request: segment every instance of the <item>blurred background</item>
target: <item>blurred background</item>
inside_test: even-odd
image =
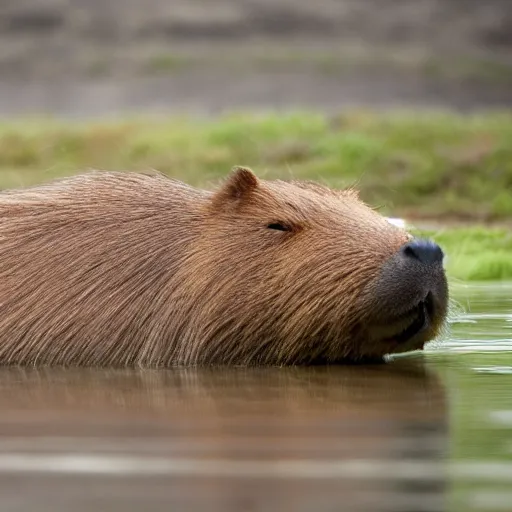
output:
[[[467,109],[509,106],[512,99],[512,10],[509,0],[316,0],[114,0],[2,0],[0,7],[0,115],[48,113],[64,116],[91,116],[132,112],[187,112],[212,113],[235,108],[320,108],[327,111],[355,105],[386,107],[401,105],[447,107]]]
[[[0,490],[3,512],[91,510],[127,511],[131,510],[286,511],[512,511],[512,401],[510,391],[512,338],[512,0],[126,0],[0,0],[0,189],[23,187],[95,168],[110,170],[158,170],[197,186],[213,186],[235,165],[249,165],[260,177],[314,179],[335,187],[356,186],[363,200],[433,237],[443,246],[452,295],[449,328],[424,356],[377,367],[208,371],[201,370],[133,371],[2,369],[0,373]]]

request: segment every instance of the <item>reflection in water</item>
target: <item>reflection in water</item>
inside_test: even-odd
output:
[[[42,370],[0,369],[0,475],[1,511],[76,512],[99,510],[126,512],[142,510],[227,512],[232,511],[383,511],[512,511],[512,285],[452,285],[452,295],[458,307],[452,318],[449,336],[428,348],[424,356],[399,356],[386,365],[320,368],[214,369],[177,369],[168,371]]]
[[[40,370],[4,369],[0,373],[0,490],[9,510],[139,510],[143,505],[151,510],[268,511],[353,511],[444,511],[444,460],[448,429],[443,386],[419,359],[410,359],[372,367],[237,369],[180,369],[170,371]],[[19,493],[12,489],[29,486],[31,492]]]
[[[512,282],[452,286],[452,294],[459,306],[459,311],[454,315],[449,338],[429,348],[428,355],[429,366],[434,367],[438,373],[443,375],[450,409],[450,476],[449,480],[450,510],[473,511],[508,511],[512,510],[512,348]]]

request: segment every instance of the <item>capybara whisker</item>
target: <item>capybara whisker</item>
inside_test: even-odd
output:
[[[441,248],[429,241],[416,239],[362,202],[355,189],[334,190],[315,182],[259,179],[249,168],[237,167],[216,190],[199,190],[158,173],[92,172],[29,188],[0,192],[0,365],[130,366],[163,367],[178,365],[274,365],[325,364],[382,360],[384,355],[420,349],[442,330],[447,315],[448,293]]]

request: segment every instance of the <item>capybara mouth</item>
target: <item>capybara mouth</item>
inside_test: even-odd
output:
[[[406,312],[391,320],[385,330],[384,338],[381,338],[383,343],[392,343],[400,345],[407,343],[426,331],[431,327],[434,314],[434,300],[430,291],[425,298]],[[393,334],[389,335],[390,331]]]

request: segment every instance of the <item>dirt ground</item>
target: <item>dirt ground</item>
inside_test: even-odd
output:
[[[512,7],[509,0],[464,0],[319,0],[315,3],[302,0],[40,0],[8,0],[0,4],[0,115],[49,114],[75,117],[134,112],[164,113],[169,112],[215,113],[232,109],[260,109],[319,108],[327,111],[361,105],[378,108],[398,106],[473,108],[500,108],[512,106]]]

